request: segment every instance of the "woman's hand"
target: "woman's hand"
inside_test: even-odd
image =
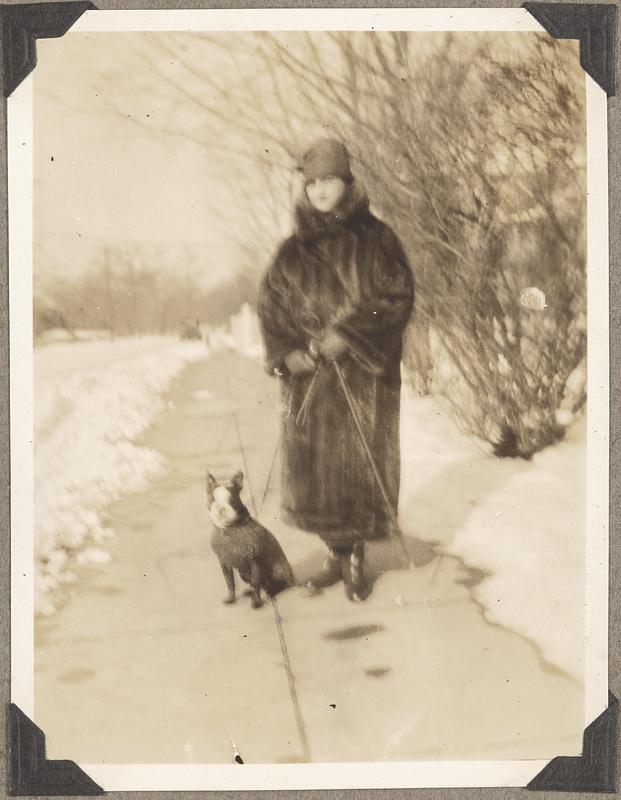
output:
[[[348,350],[348,345],[345,339],[340,334],[333,330],[329,330],[319,343],[319,350],[320,352],[326,360],[335,360]]]
[[[314,372],[317,366],[315,362],[308,352],[300,349],[292,351],[285,357],[284,362],[289,372],[293,375],[299,375],[308,374]]]

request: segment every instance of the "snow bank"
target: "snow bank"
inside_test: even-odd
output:
[[[248,303],[244,303],[238,312],[231,316],[229,323],[231,334],[235,347],[239,352],[247,357],[260,360],[263,356],[263,350],[257,313],[252,309]]]
[[[236,313],[231,315],[227,324],[216,328],[208,328],[206,334],[210,350],[214,352],[228,349],[232,349],[253,360],[262,360],[264,353],[257,314],[248,303],[244,303]]]
[[[180,342],[166,337],[145,337],[130,339],[57,344],[35,349],[34,358],[35,527],[34,536],[35,562],[35,608],[40,614],[54,611],[53,592],[61,582],[72,579],[67,567],[68,557],[83,551],[80,561],[89,561],[97,550],[85,546],[104,542],[113,533],[104,527],[100,515],[105,506],[122,494],[143,489],[150,477],[163,468],[159,453],[133,444],[136,437],[147,428],[162,408],[161,396],[173,378],[187,362],[208,356],[205,346],[197,342]]]
[[[470,564],[475,564],[491,574],[475,591],[475,597],[485,606],[487,619],[518,631],[538,644],[544,659],[561,667],[579,680],[583,680],[584,636],[586,497],[586,464],[585,451],[586,427],[583,422],[573,428],[567,440],[536,455],[526,469],[516,470],[503,487],[475,509],[462,529],[458,532],[449,549]]]
[[[482,581],[472,590],[487,619],[517,632],[534,642],[545,659],[579,680],[583,680],[586,474],[586,427],[583,419],[570,428],[566,440],[535,455],[531,462],[495,458],[485,446],[459,433],[445,413],[430,399],[417,399],[404,388],[402,419],[402,491],[401,514],[406,534],[438,543],[440,550],[485,573]]]

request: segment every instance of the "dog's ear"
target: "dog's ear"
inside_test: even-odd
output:
[[[207,468],[206,475],[206,488],[207,494],[210,499],[213,497],[213,493],[217,485],[217,481],[210,472]]]
[[[240,492],[243,487],[243,473],[240,469],[232,476],[231,483],[232,487],[239,488]]]

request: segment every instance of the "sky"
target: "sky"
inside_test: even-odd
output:
[[[112,109],[100,95],[104,86],[109,99],[128,91],[116,74],[105,74],[110,63],[120,71],[132,52],[127,35],[70,33],[60,39],[38,40],[39,63],[35,71],[34,133],[35,149],[35,195],[34,199],[36,274],[60,271],[68,275],[85,268],[98,249],[105,245],[116,247],[131,242],[160,242],[167,246],[184,244],[205,256],[204,283],[215,283],[236,268],[237,248],[213,207],[231,202],[222,186],[213,178],[209,153],[192,143],[141,128]],[[144,105],[145,96],[136,94],[136,105]]]
[[[163,269],[197,271],[200,284],[214,285],[245,266],[262,272],[268,261],[265,251],[252,255],[252,237],[267,226],[274,241],[290,229],[290,198],[279,189],[273,209],[256,193],[263,191],[265,172],[227,151],[227,146],[259,153],[268,160],[277,158],[270,143],[251,135],[243,126],[217,118],[220,110],[231,111],[227,95],[248,98],[267,119],[274,119],[300,147],[326,131],[299,129],[302,123],[289,111],[292,92],[287,92],[280,110],[270,102],[270,69],[260,59],[253,34],[235,34],[237,44],[245,36],[246,49],[232,48],[225,32],[211,37],[199,34],[69,33],[60,38],[38,40],[38,66],[34,72],[35,226],[35,281],[85,271],[103,248],[161,244]],[[519,57],[529,34],[509,34],[493,39],[496,47],[506,46],[506,58]],[[205,138],[208,125],[208,138],[222,149],[216,151],[162,131],[166,128],[184,131],[188,137]],[[329,50],[329,39],[321,40],[320,69],[336,69]],[[303,41],[300,34],[279,34],[280,40],[293,55]],[[243,214],[261,207],[262,215],[254,235]],[[464,34],[458,44],[464,58],[476,43],[476,35]],[[441,34],[418,34],[417,51]],[[304,65],[309,56],[302,48],[296,54]],[[241,249],[250,242],[251,255]]]

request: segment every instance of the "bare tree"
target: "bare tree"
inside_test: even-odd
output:
[[[232,238],[242,243],[248,265],[259,272],[284,228],[283,210],[288,205],[296,159],[309,137],[320,131],[346,139],[377,212],[395,227],[411,257],[417,284],[416,313],[407,337],[405,364],[420,390],[440,391],[465,429],[494,444],[499,455],[530,455],[563,435],[555,416],[570,377],[585,357],[585,257],[584,80],[573,43],[554,40],[545,34],[320,33],[167,35],[143,36],[132,53],[151,92],[145,93],[151,112],[136,109],[136,84],[125,97],[106,98],[111,108],[148,132],[186,138],[208,153],[234,199],[225,214]],[[522,289],[536,285],[547,297],[547,308],[536,311],[519,303]]]
[[[427,333],[432,330],[450,369],[436,372],[435,385],[446,396],[456,417],[468,430],[495,444],[498,455],[529,455],[563,435],[556,416],[568,379],[585,357],[585,267],[584,84],[574,47],[539,34],[513,43],[505,53],[485,35],[471,37],[466,51],[454,33],[441,36],[424,52],[413,52],[414,39],[405,34],[335,34],[329,36],[339,57],[323,59],[316,35],[306,33],[307,55],[303,59],[275,39],[264,38],[281,64],[301,85],[301,97],[312,102],[351,146],[380,213],[394,224],[411,254],[418,286],[417,315],[406,349],[406,363],[418,374],[423,386],[428,385],[431,347]],[[521,289],[537,285],[549,300],[545,310],[533,311],[520,305]]]

